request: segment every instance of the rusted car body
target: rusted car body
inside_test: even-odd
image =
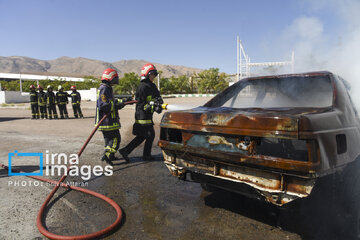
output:
[[[264,200],[280,206],[297,199],[309,196],[319,179],[342,170],[350,163],[356,160],[360,152],[360,126],[357,112],[348,93],[349,85],[340,77],[328,72],[312,72],[308,73],[254,77],[241,80],[217,95],[203,106],[188,110],[166,112],[162,118],[159,145],[163,152],[165,164],[173,175],[183,180],[189,172],[192,179],[201,183],[205,186],[214,186]]]

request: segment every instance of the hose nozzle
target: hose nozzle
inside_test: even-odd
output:
[[[167,108],[168,104],[166,103],[165,103],[161,105],[162,109],[167,110]]]

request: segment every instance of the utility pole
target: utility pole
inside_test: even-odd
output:
[[[22,84],[21,73],[20,76],[20,93],[22,93]]]
[[[157,77],[158,87],[160,93],[160,72]]]
[[[237,36],[237,77],[236,81],[239,81],[240,80],[239,73],[240,75],[240,71],[239,67],[241,64],[241,62],[239,62],[239,55],[240,57],[239,50],[239,36]]]

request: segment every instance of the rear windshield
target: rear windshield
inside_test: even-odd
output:
[[[216,96],[205,105],[207,107],[219,107],[242,108],[282,108],[305,107],[322,108],[332,106],[333,96],[333,91],[331,82],[328,76],[292,76],[294,77],[274,78],[270,78],[240,81],[225,90]]]

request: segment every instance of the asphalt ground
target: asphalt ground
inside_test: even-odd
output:
[[[318,223],[323,219],[314,217],[313,212],[305,209],[301,214],[289,212],[280,216],[272,205],[248,199],[236,194],[225,192],[210,193],[203,190],[200,185],[189,180],[182,181],[172,176],[162,161],[161,151],[157,144],[159,136],[159,124],[162,115],[154,114],[156,136],[151,153],[156,157],[156,161],[144,162],[142,157],[143,144],[130,154],[131,162],[127,164],[121,159],[115,162],[112,176],[92,176],[88,181],[78,177],[68,177],[66,181],[73,183],[83,183],[85,187],[110,197],[120,205],[124,213],[122,224],[119,228],[104,239],[260,239],[276,240],[281,239],[328,239],[328,229],[326,225]],[[32,120],[28,104],[17,105],[0,108],[0,163],[8,165],[8,153],[13,153],[16,149],[19,153],[39,152],[49,156],[54,153],[64,153],[68,155],[77,153],[94,127],[95,102],[83,102],[82,107],[85,119],[74,119],[70,104],[68,108],[71,119],[63,120]],[[5,170],[0,169],[0,239],[45,239],[36,229],[36,218],[38,210],[52,187],[23,176],[9,176]],[[101,200],[82,193],[60,189],[47,209],[46,226],[51,232],[64,235],[87,234],[101,229],[114,222],[115,214],[112,208]],[[80,166],[87,165],[93,166],[98,165],[105,167],[105,163],[100,161],[103,150],[103,135],[97,132],[80,158]],[[128,106],[119,111],[121,121],[121,148],[134,137],[131,133],[134,116],[134,106]],[[166,102],[178,107],[200,106],[210,98],[168,98]],[[12,164],[14,168],[26,171],[37,171],[38,159],[24,160],[20,157],[16,157]],[[55,180],[59,177],[49,177]]]

